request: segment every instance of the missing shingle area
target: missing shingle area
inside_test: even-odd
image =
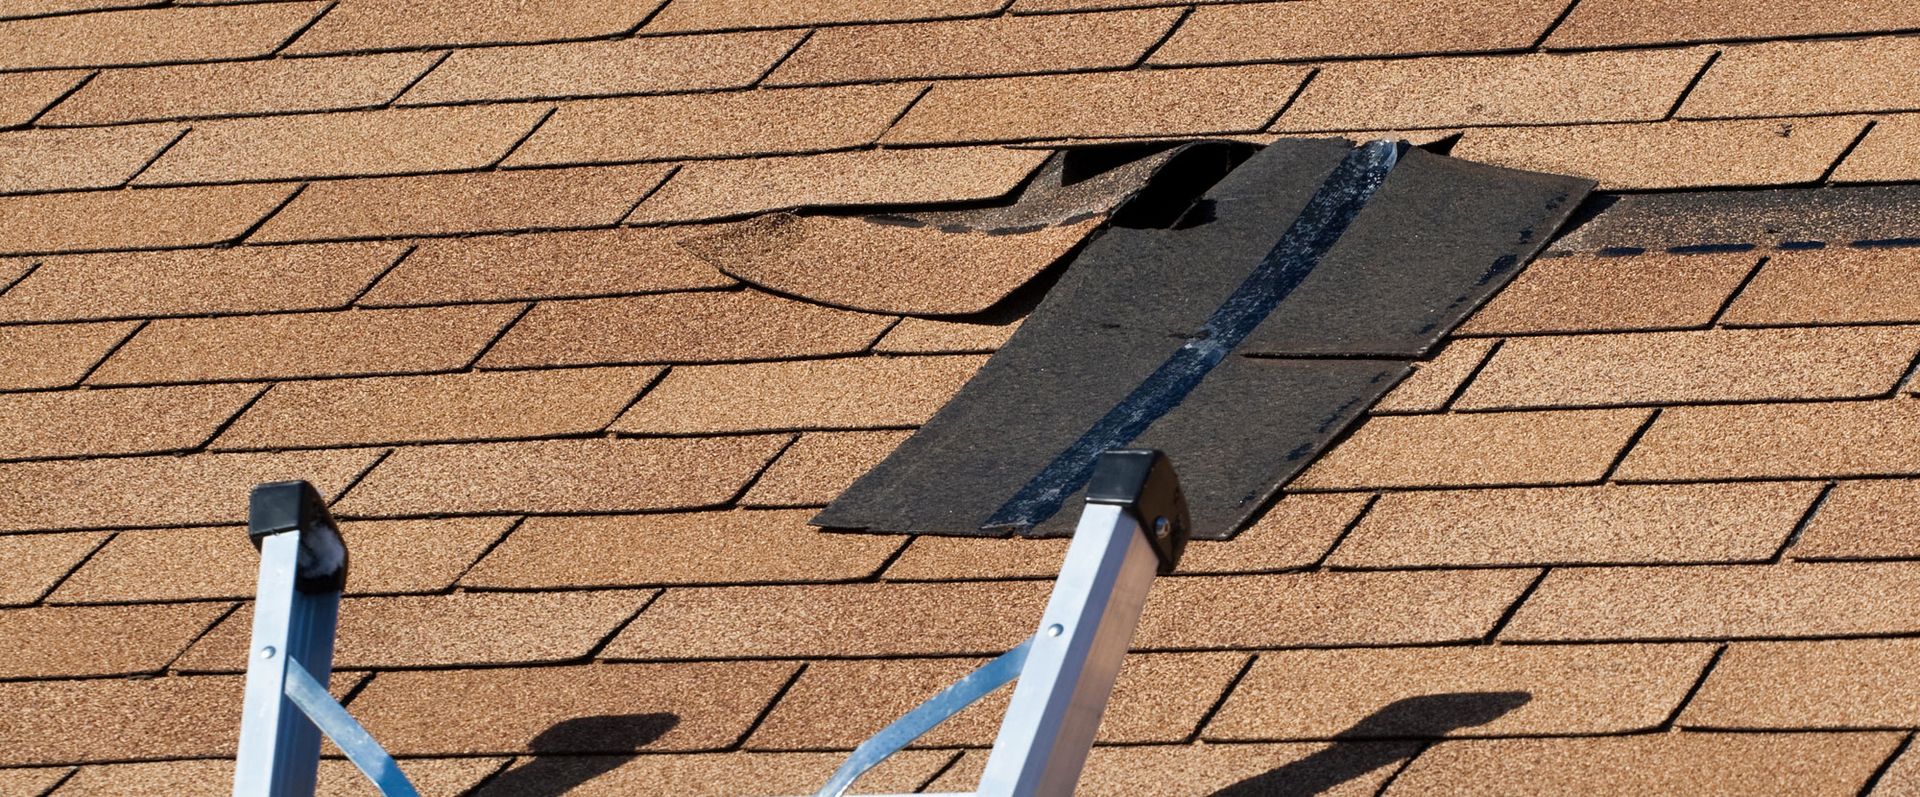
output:
[[[831,529],[975,536],[1019,533],[1046,536],[1068,532],[1085,454],[1110,445],[1156,446],[1172,454],[1194,510],[1196,537],[1226,538],[1246,526],[1280,489],[1537,252],[1592,186],[1589,181],[1471,164],[1390,142],[1360,148],[1341,138],[1277,142],[1231,171],[1170,225],[1150,228],[1111,227],[1084,247],[1014,337],[929,423],[813,520]],[[1393,154],[1384,177],[1344,225],[1324,225],[1339,203],[1315,202],[1328,191],[1339,192],[1343,162],[1384,146]],[[1251,294],[1272,305],[1221,346],[1210,320]],[[1217,358],[1198,380],[1161,380],[1167,367],[1213,345]],[[1288,269],[1259,269],[1291,247],[1309,251]],[[1332,233],[1298,240],[1292,231],[1318,226]]]

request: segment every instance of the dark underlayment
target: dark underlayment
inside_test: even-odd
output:
[[[1163,449],[1172,457],[1191,504],[1196,538],[1228,538],[1248,524],[1284,484],[1541,249],[1594,185],[1586,180],[1473,164],[1385,140],[1358,146],[1341,138],[1276,142],[1235,168],[1165,228],[1112,226],[1085,247],[1017,333],[933,419],[813,520],[830,529],[958,535],[1060,535],[1071,531],[1072,513],[1098,452],[1120,445]]]

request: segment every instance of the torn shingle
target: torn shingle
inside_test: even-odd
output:
[[[1776,246],[1789,249],[1859,242],[1865,244],[1910,242],[1920,230],[1920,191],[1913,185],[1867,186],[1629,194],[1610,198],[1597,213],[1553,243],[1552,252],[1595,253],[1605,250],[1654,251],[1674,248],[1684,252],[1739,251]]]
[[[993,200],[1005,196],[1023,183],[1049,157],[1045,150],[992,147],[956,147],[952,148],[887,149],[739,160],[710,160],[684,164],[666,184],[640,204],[626,222],[635,225],[719,219],[801,207],[846,207],[864,205],[906,205]],[[675,230],[663,234],[685,234]]]
[[[1184,199],[1148,195],[1171,190],[1158,184],[1184,168],[1204,172],[1231,156],[1219,145],[1198,145],[1128,158],[1133,152],[1122,150],[1059,153],[1008,203],[965,210],[941,210],[860,217],[778,214],[720,227],[682,241],[687,250],[735,277],[780,292],[835,306],[914,315],[971,314],[988,309],[1077,248],[1111,214],[1127,212],[1128,202],[1180,202]]]
[[[1378,141],[1355,150],[1342,140],[1284,140],[1227,174],[1169,229],[1117,226],[1089,245],[1013,337],[937,416],[815,519],[830,528],[948,534],[1066,531],[1073,518],[1059,514],[1084,482],[1091,452],[1124,444],[1164,449],[1178,464],[1200,538],[1225,538],[1239,530],[1328,442],[1539,248],[1586,188],[1582,181],[1473,166]],[[1249,422],[1245,408],[1263,407],[1259,421]],[[1362,169],[1382,151],[1394,156]],[[1473,223],[1440,224],[1460,216]]]

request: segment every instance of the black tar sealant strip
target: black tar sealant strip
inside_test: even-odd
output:
[[[1129,443],[1177,405],[1313,271],[1384,181],[1399,158],[1399,142],[1382,140],[1369,142],[1351,151],[1326,179],[1279,241],[1188,341],[1078,439],[1056,457],[998,509],[985,524],[986,528],[1029,528],[1047,520],[1061,509],[1066,499],[1088,481],[1100,453]]]

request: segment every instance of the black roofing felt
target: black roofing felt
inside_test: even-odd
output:
[[[1069,532],[1090,464],[1102,449],[1124,445],[1157,447],[1171,454],[1191,504],[1197,538],[1224,538],[1242,529],[1290,478],[1531,257],[1591,188],[1591,182],[1470,164],[1384,141],[1355,148],[1343,139],[1277,142],[1226,175],[1171,229],[1113,228],[1087,246],[1017,334],[929,423],[813,520],[829,528],[959,535]]]

